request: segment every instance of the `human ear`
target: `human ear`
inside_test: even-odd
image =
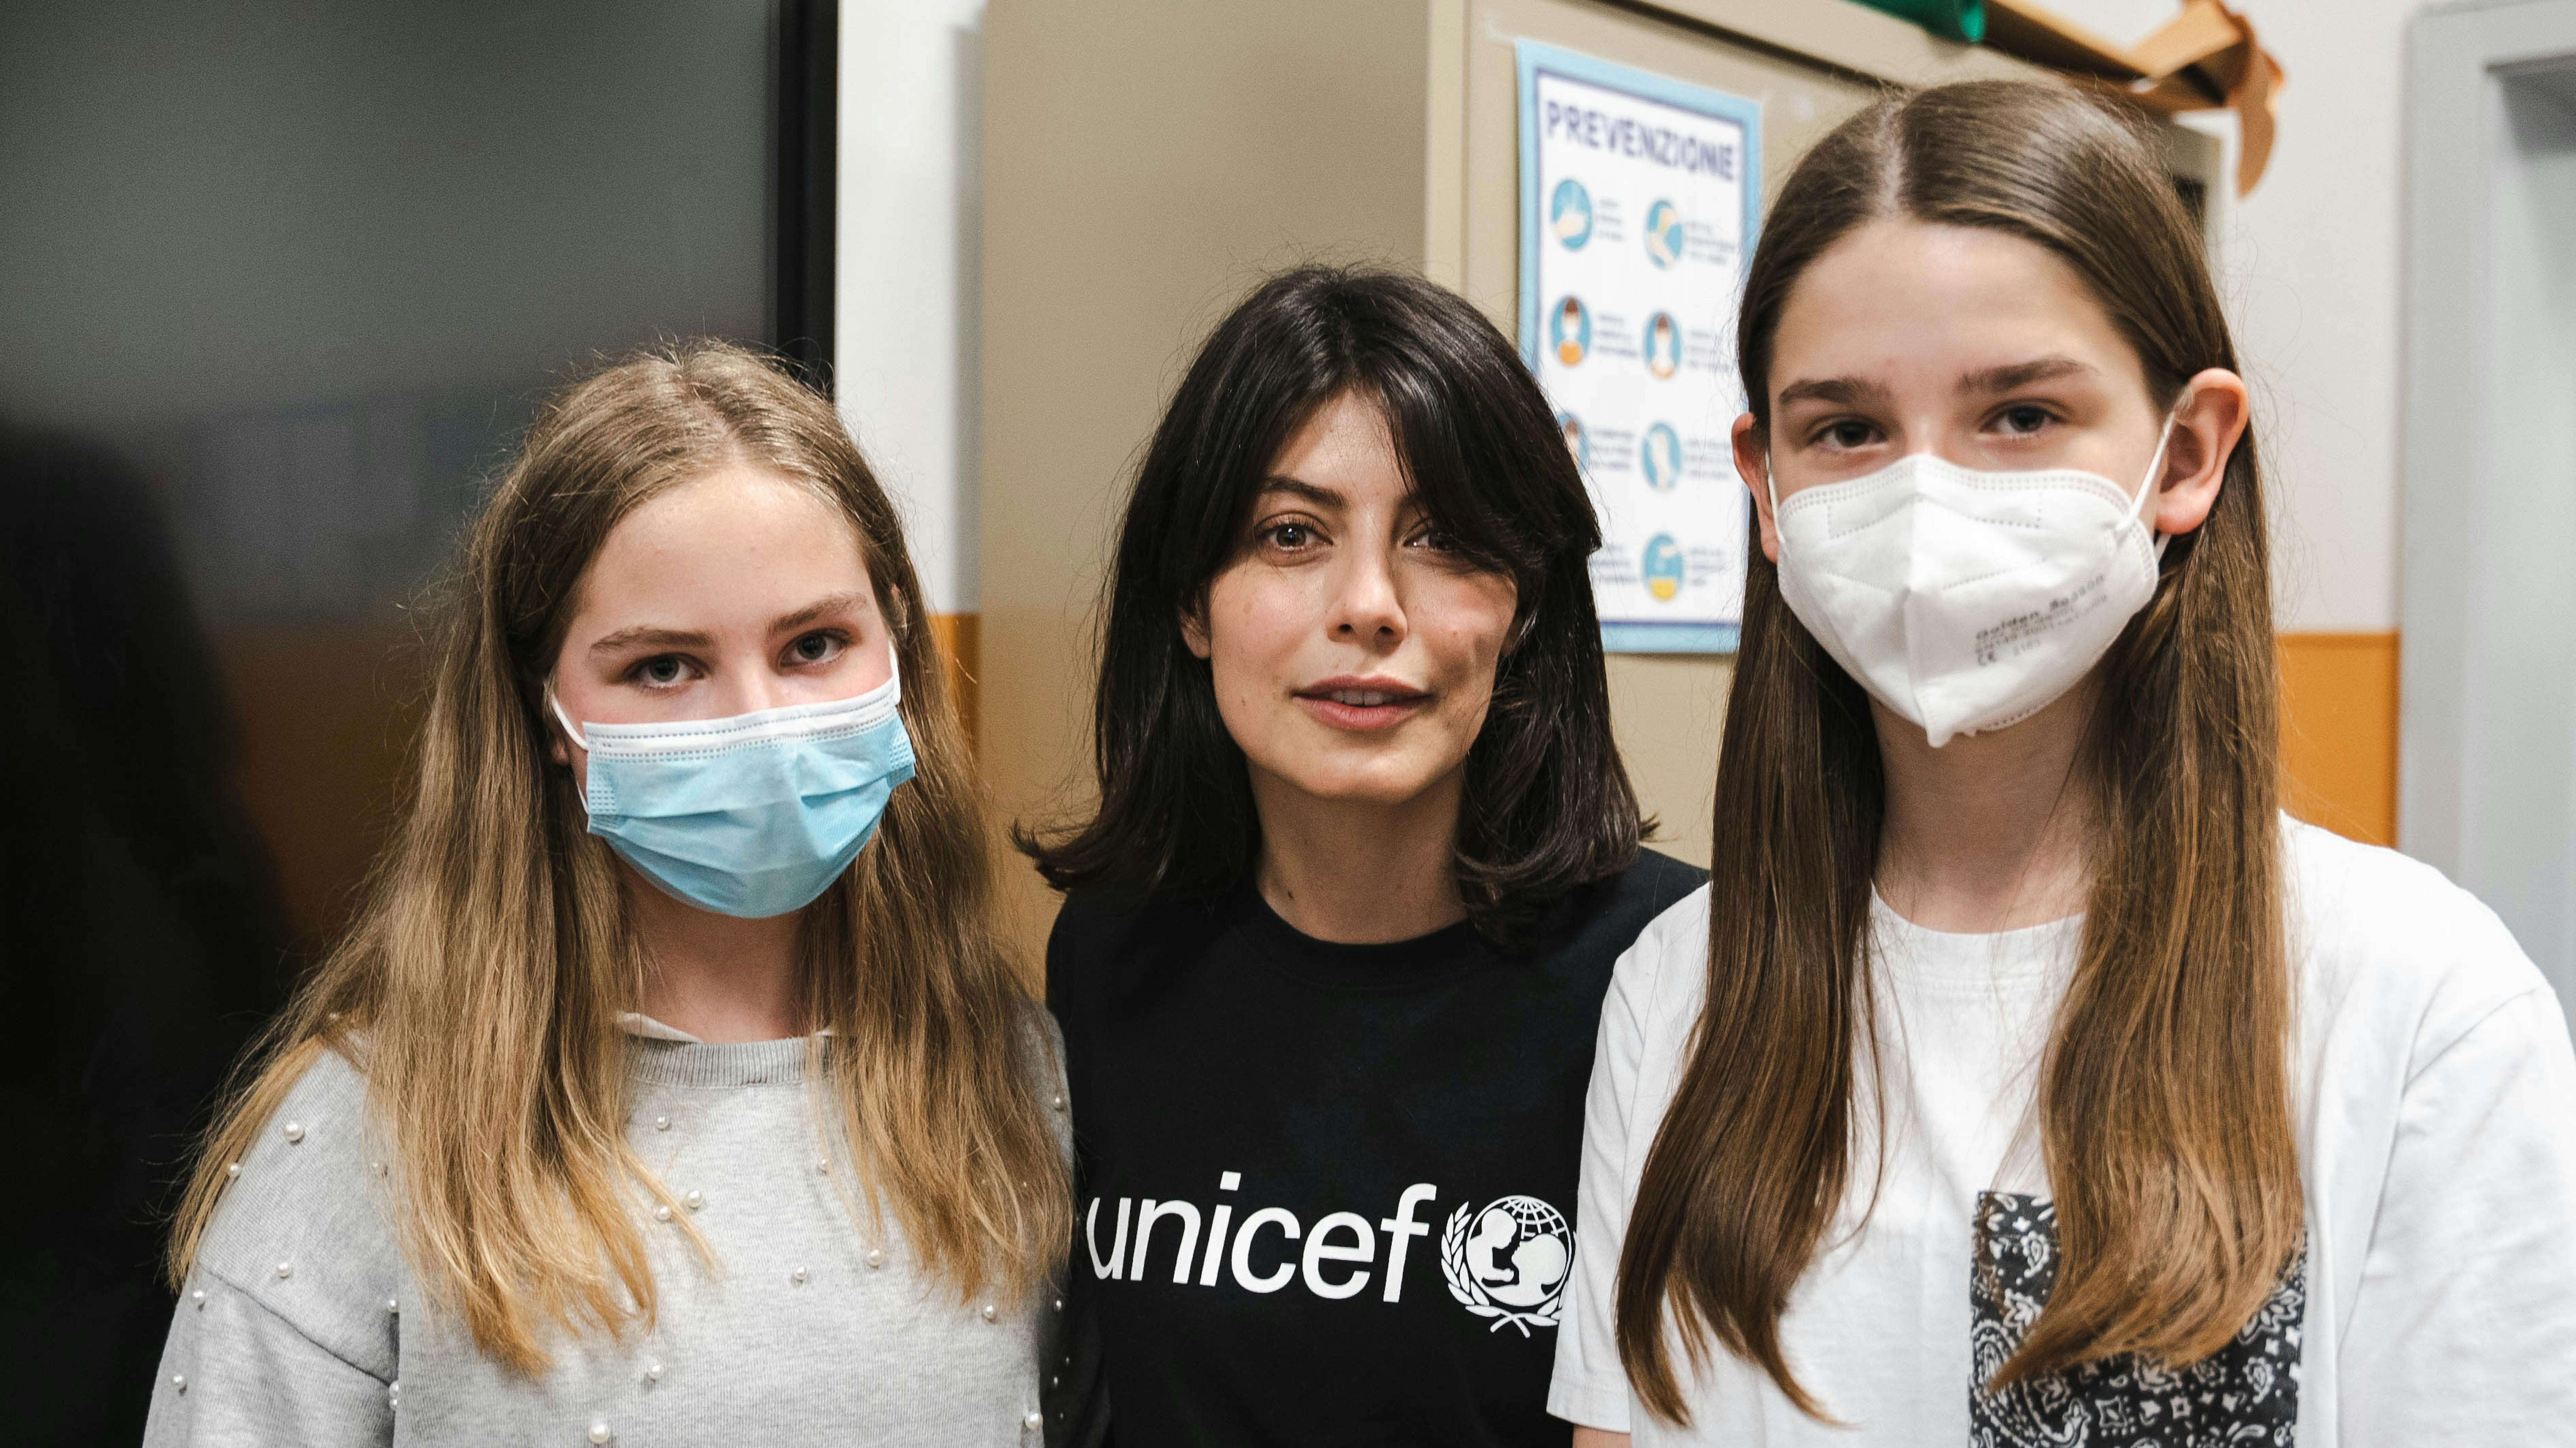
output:
[[[1211,657],[1212,645],[1205,617],[1205,605],[1203,600],[1182,608],[1179,619],[1182,635],[1186,646],[1195,657],[1204,661]]]
[[[554,717],[551,685],[550,681],[540,685],[538,705],[538,721],[547,741],[549,759],[555,764],[569,767],[571,761],[567,737],[560,723]]]
[[[1779,539],[1773,515],[1769,483],[1768,435],[1749,410],[1734,421],[1731,438],[1735,465],[1740,478],[1752,493],[1761,545],[1766,558],[1776,564],[1779,557]]]
[[[2183,400],[2175,412],[2154,499],[2145,514],[2158,533],[2176,535],[2191,532],[2205,521],[2219,494],[2228,462],[2249,421],[2250,403],[2247,387],[2238,373],[2213,367],[2194,376],[2184,385]]]

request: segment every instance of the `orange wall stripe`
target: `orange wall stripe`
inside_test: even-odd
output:
[[[946,667],[946,680],[970,749],[979,747],[979,716],[976,674],[980,667],[980,615],[976,613],[930,614],[931,627]]]
[[[2389,846],[2396,844],[2397,757],[2399,706],[2399,634],[2393,631],[2362,633],[2289,633],[2277,637],[2281,674],[2285,805],[2292,815],[2358,840]]]

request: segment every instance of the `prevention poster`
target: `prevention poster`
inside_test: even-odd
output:
[[[1724,653],[1738,645],[1751,502],[1731,463],[1730,428],[1743,403],[1733,364],[1733,320],[1744,264],[1758,227],[1759,105],[1753,101],[1527,40],[1518,43],[1521,239],[1520,334],[1523,351],[1551,402],[1602,520],[1605,542],[1590,564],[1606,650],[1644,653]]]

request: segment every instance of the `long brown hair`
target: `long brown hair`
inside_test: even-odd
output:
[[[2237,443],[2207,522],[2168,546],[2155,595],[2108,652],[2077,775],[2101,824],[2089,842],[2092,882],[2078,959],[2040,1067],[2038,1131],[2062,1238],[2051,1300],[1993,1386],[2129,1352],[2176,1364],[2214,1352],[2260,1307],[2298,1245],[2304,1216],[2286,1071],[2292,1000],[2284,940],[2276,810],[2276,692],[2264,518],[2252,432]],[[1651,1412],[1680,1423],[1688,1412],[1662,1330],[1668,1309],[1694,1371],[1710,1337],[1764,1371],[1803,1411],[1823,1416],[1784,1358],[1778,1321],[1854,1178],[1856,1053],[1878,1051],[1869,983],[1868,918],[1884,799],[1880,760],[1866,696],[1782,603],[1776,567],[1755,552],[1717,782],[1706,1000],[1677,1089],[1644,1167],[1617,1280],[1616,1335],[1632,1386]],[[2133,119],[2072,90],[2029,83],[1979,81],[1886,98],[1837,127],[1786,181],[1752,260],[1738,326],[1739,366],[1756,424],[1767,429],[1771,352],[1783,307],[1807,266],[1853,230],[1884,217],[1992,229],[2041,245],[2073,267],[2133,347],[2160,408],[2198,371],[2237,362],[2195,230]]]
[[[894,508],[826,402],[750,352],[701,343],[613,366],[570,389],[539,419],[469,535],[432,644],[429,686],[404,815],[353,926],[270,1031],[264,1059],[210,1133],[180,1211],[167,1265],[175,1283],[187,1273],[235,1162],[304,1071],[330,1049],[365,1073],[369,1109],[397,1164],[399,1233],[412,1269],[491,1358],[525,1373],[546,1367],[542,1330],[650,1321],[656,1299],[632,1193],[671,1200],[624,1141],[628,1043],[616,1020],[636,999],[643,968],[608,847],[590,834],[570,770],[552,762],[539,692],[571,619],[580,580],[614,525],[649,497],[738,460],[810,489],[850,520],[899,657],[915,778],[893,794],[873,842],[800,922],[804,1003],[836,1117],[859,1169],[870,1226],[889,1203],[914,1250],[964,1298],[995,1282],[1016,1295],[1033,1289],[1070,1239],[1069,1185],[1041,1097],[1054,1069],[1036,1011],[991,927],[988,840],[967,753]]]

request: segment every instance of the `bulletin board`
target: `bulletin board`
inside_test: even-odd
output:
[[[1594,500],[1605,538],[1590,567],[1606,650],[1629,653],[1732,653],[1738,643],[1751,512],[1731,459],[1730,430],[1744,403],[1734,367],[1733,318],[1760,211],[1761,107],[1742,97],[1535,41],[1517,42],[1520,167],[1520,339]]]

